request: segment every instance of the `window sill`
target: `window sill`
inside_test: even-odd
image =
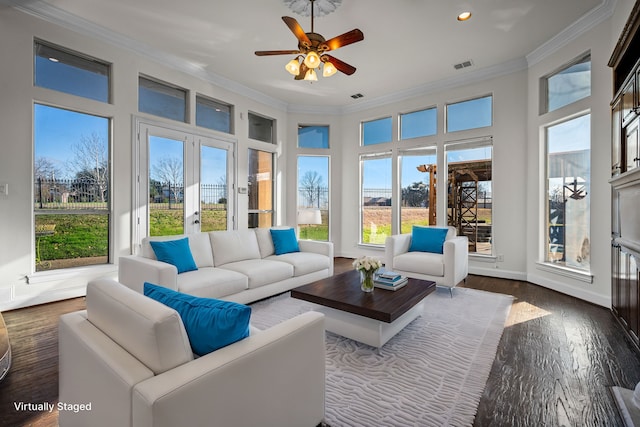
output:
[[[117,272],[118,269],[116,265],[110,264],[100,265],[71,268],[39,272],[26,275],[27,284],[37,284],[55,281],[67,280],[88,275],[94,276],[98,274],[102,275]]]
[[[540,270],[560,275],[566,277],[570,278],[590,284],[593,283],[593,276],[591,273],[563,266],[552,264],[551,263],[537,262],[535,267]]]

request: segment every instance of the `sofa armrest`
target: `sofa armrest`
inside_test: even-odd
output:
[[[200,358],[142,382],[135,387],[133,399],[133,425],[140,427],[167,427],[179,425],[215,425],[235,427],[263,425],[284,426],[314,426],[320,423],[324,417],[325,361],[324,315],[314,312],[307,312]]]
[[[88,321],[86,310],[62,315],[59,321],[59,400],[64,403],[91,404],[91,410],[83,411],[59,411],[59,425],[68,427],[81,426],[129,426],[132,414],[131,407],[132,396],[134,385],[153,376],[153,372]]]
[[[411,239],[411,234],[398,234],[396,235],[388,236],[385,241],[385,268],[393,270],[393,258],[401,254],[408,252],[410,247]]]
[[[144,282],[148,282],[175,290],[177,290],[177,269],[174,265],[136,255],[130,255],[119,257],[118,278],[119,282],[138,292],[143,293]]]
[[[458,236],[445,240],[443,249],[445,272],[444,284],[450,284],[450,286],[455,286],[468,275],[468,238],[465,236]]]
[[[333,275],[334,246],[332,242],[321,241],[305,240],[298,240],[299,247],[302,252],[311,252],[316,253],[327,256],[329,259],[329,263],[330,267],[329,276]]]

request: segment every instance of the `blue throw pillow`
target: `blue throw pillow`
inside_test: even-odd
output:
[[[293,228],[287,229],[272,229],[270,230],[275,250],[275,254],[278,255],[295,252],[299,252],[299,247],[297,237]]]
[[[188,238],[186,237],[182,239],[166,241],[151,241],[149,242],[153,249],[158,260],[164,262],[175,265],[179,273],[196,270],[198,269],[191,252],[189,245]]]
[[[409,251],[415,251],[436,253],[443,254],[443,247],[446,236],[448,232],[448,228],[428,227],[413,226],[411,244]]]
[[[249,306],[233,302],[197,297],[145,282],[143,294],[174,309],[179,313],[190,341],[193,353],[202,356],[223,347],[249,336],[249,327],[251,310]]]

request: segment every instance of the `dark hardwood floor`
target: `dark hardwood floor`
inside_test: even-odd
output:
[[[479,427],[492,426],[623,426],[610,390],[611,386],[633,388],[640,379],[640,354],[626,337],[609,310],[526,282],[469,275],[465,287],[513,295],[515,298],[478,411],[474,424]],[[0,426],[57,426],[57,413],[17,412],[13,402],[56,403],[58,379],[57,323],[59,314],[84,309],[84,298],[67,300],[3,313],[13,351],[13,366],[0,385]],[[351,268],[351,259],[336,258],[336,274]]]

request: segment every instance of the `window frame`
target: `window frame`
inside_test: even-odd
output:
[[[234,105],[215,99],[199,93],[196,93],[195,102],[195,125],[207,129],[232,135],[235,133],[234,112]],[[219,106],[228,108],[229,122],[228,129],[221,129],[207,125],[198,121],[199,106],[201,105],[206,105],[215,110]]]
[[[398,141],[405,141],[414,140],[418,138],[424,138],[438,135],[438,106],[433,106],[420,109],[402,113],[398,113]],[[435,133],[423,134],[407,137],[403,137],[403,117],[425,112],[429,112],[432,111],[435,113],[434,121],[435,129]]]
[[[390,217],[389,224],[390,230],[389,235],[393,234],[393,220],[394,216],[393,212],[394,206],[393,199],[393,166],[394,156],[391,151],[377,151],[379,152],[367,153],[360,153],[358,157],[359,165],[359,233],[358,244],[363,246],[384,247],[384,241],[377,243],[365,242],[363,237],[365,229],[364,224],[364,199],[365,195],[364,188],[364,177],[365,169],[364,165],[366,161],[371,160],[389,159],[389,175],[391,180],[389,184],[390,201],[389,208],[389,213]]]
[[[494,123],[494,109],[493,107],[494,103],[493,94],[489,93],[458,101],[445,103],[444,110],[444,121],[445,133],[463,132],[468,131],[472,131],[480,129],[484,129],[492,127]],[[449,119],[451,115],[449,109],[449,107],[456,105],[467,103],[480,100],[486,98],[490,98],[491,102],[490,103],[491,108],[490,115],[490,123],[487,125],[463,128],[464,129],[457,129],[451,130],[449,124]]]
[[[367,147],[374,146],[382,144],[393,143],[393,117],[394,116],[390,115],[370,120],[364,120],[360,122],[360,147]],[[366,141],[366,125],[374,123],[381,123],[384,122],[389,121],[389,139],[387,140],[380,141],[368,143]],[[385,128],[385,137],[387,131]]]
[[[574,104],[591,96],[591,86],[592,76],[590,75],[589,95],[575,99],[570,102],[557,107],[552,110],[549,109],[549,79],[562,73],[563,72],[576,65],[587,61],[590,63],[590,74],[591,70],[592,61],[591,52],[588,51],[580,55],[579,55],[571,61],[562,65],[561,67],[545,75],[540,78],[540,100],[539,104],[540,108],[539,114],[542,115],[553,112],[568,106]]]
[[[331,145],[331,134],[330,125],[306,124],[298,124],[297,139],[297,148],[301,149],[318,150],[325,150],[330,149]],[[300,131],[304,128],[321,128],[326,129],[326,146],[317,147],[311,146],[304,146],[300,144]],[[325,142],[323,137],[323,146]]]
[[[260,141],[269,144],[277,145],[277,120],[268,116],[251,111],[248,111],[247,116],[247,134],[249,139],[256,141]],[[269,138],[267,139],[256,138],[256,136],[260,136],[252,132],[253,128],[258,126],[257,124],[253,124],[252,121],[256,118],[269,123],[271,128],[269,134]]]

